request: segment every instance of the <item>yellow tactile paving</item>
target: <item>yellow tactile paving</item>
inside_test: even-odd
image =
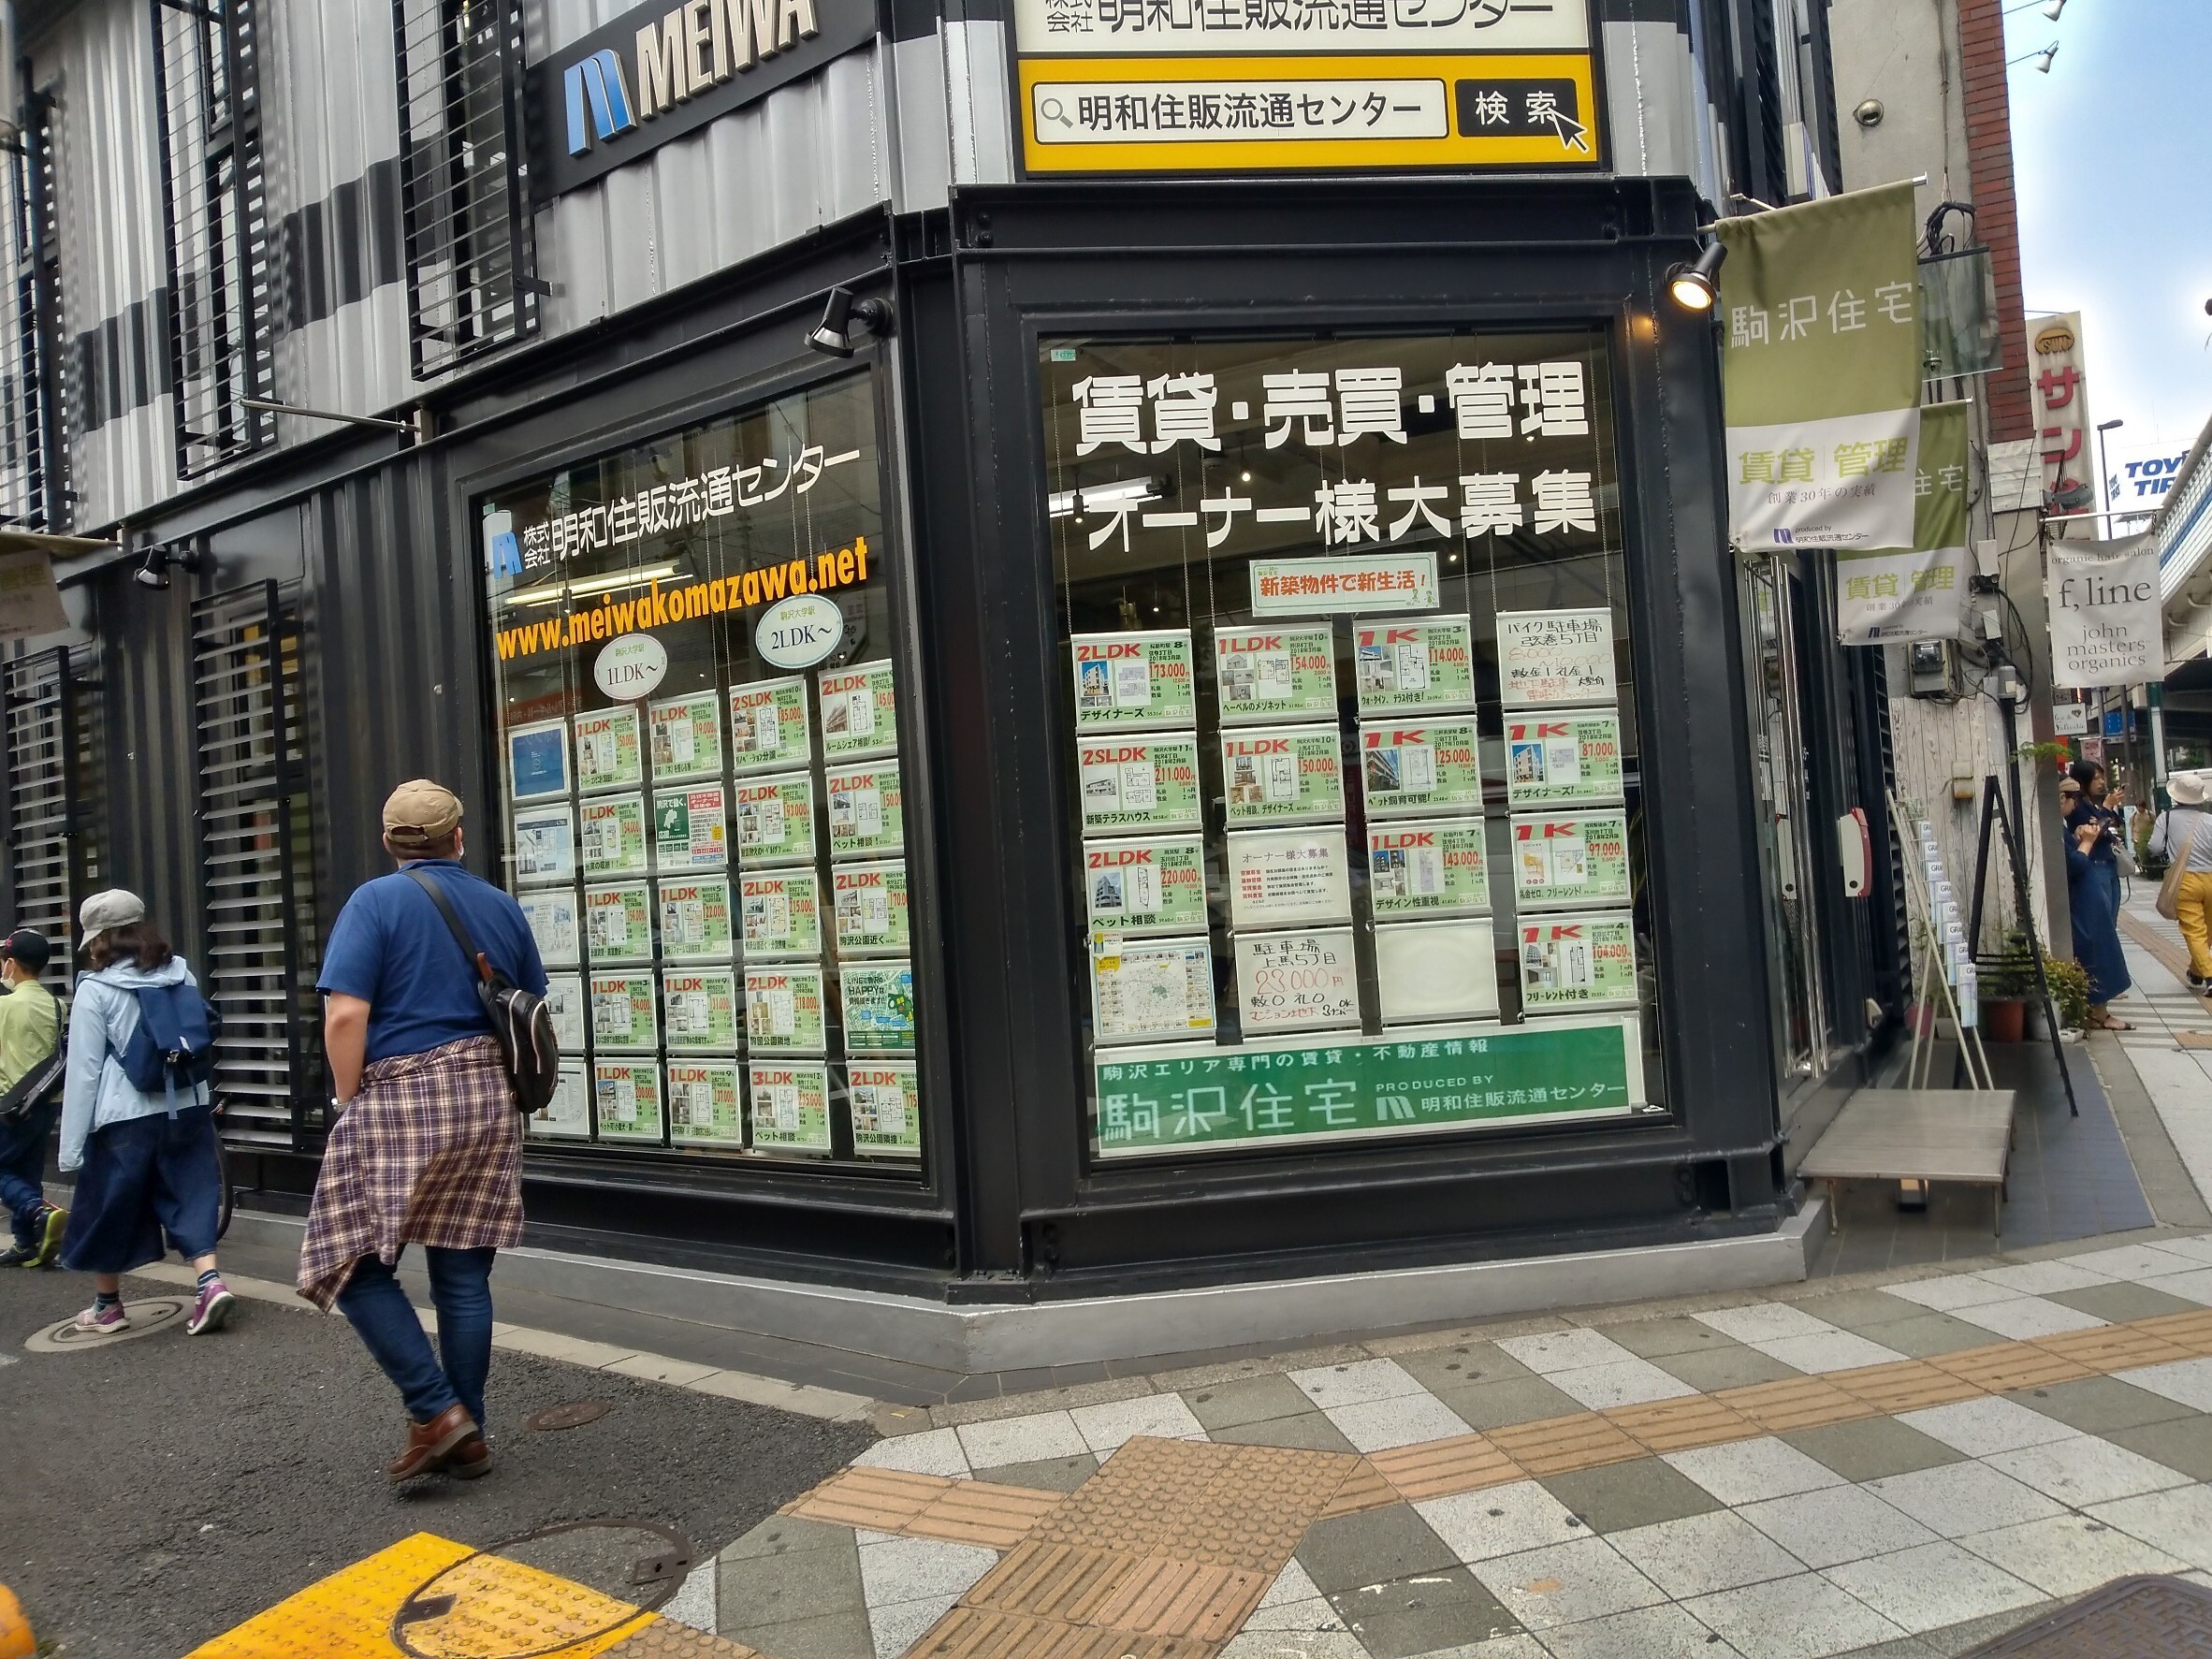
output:
[[[2098,1368],[2025,1342],[2010,1342],[1931,1357],[1929,1364],[1993,1394],[2075,1380],[2096,1374]]]
[[[1588,1412],[1492,1430],[1488,1435],[1496,1448],[1530,1476],[1544,1477],[1647,1456],[1645,1448],[1602,1415]]]
[[[1766,1433],[1779,1433],[1818,1427],[1874,1415],[1874,1409],[1821,1376],[1802,1376],[1722,1390],[1712,1397],[1757,1425]]]
[[[2144,1330],[2122,1326],[2105,1326],[2034,1339],[2030,1346],[2104,1373],[2187,1360],[2197,1356],[2192,1348]]]
[[[1007,1550],[1028,1535],[1042,1518],[1065,1500],[1062,1493],[971,1480],[949,1483],[951,1489],[926,1505],[903,1530],[913,1535]]]
[[[962,1606],[954,1608],[910,1650],[906,1659],[1213,1659],[1224,1644],[1189,1638],[1137,1636],[1124,1632],[1063,1624],[1031,1617]]]
[[[2152,1335],[2190,1349],[2194,1356],[2212,1357],[2212,1309],[2167,1315],[2131,1322],[2128,1328]]]
[[[1320,1511],[1318,1519],[1333,1519],[1388,1506],[1399,1501],[1399,1495],[1368,1459],[1361,1458],[1356,1464]]]
[[[451,1611],[407,1626],[409,1646],[432,1659],[485,1659],[488,1655],[539,1653],[549,1659],[595,1659],[646,1628],[657,1617],[553,1575],[502,1558],[474,1556],[471,1547],[428,1534],[415,1534],[306,1588],[192,1652],[192,1659],[397,1659],[403,1652],[391,1639],[391,1623],[404,1602],[421,1590],[456,1598]]]
[[[928,1507],[950,1492],[956,1483],[946,1477],[904,1472],[852,1466],[841,1470],[783,1508],[783,1513],[880,1532],[902,1533]]]
[[[1758,1435],[1763,1431],[1747,1418],[1715,1399],[1703,1395],[1607,1409],[1602,1415],[1653,1454],[1720,1444]]]
[[[1395,1492],[1409,1503],[1448,1496],[1524,1478],[1523,1471],[1484,1434],[1475,1433],[1372,1454],[1368,1462]]]

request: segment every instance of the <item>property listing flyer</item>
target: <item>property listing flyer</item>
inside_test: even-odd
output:
[[[1413,710],[1474,710],[1477,701],[1471,619],[1463,616],[1415,621],[1361,623],[1354,628],[1357,705],[1362,717]]]
[[[739,881],[740,912],[745,953],[749,958],[793,955],[818,957],[822,944],[817,878],[813,870],[773,870],[744,873]]]
[[[1092,842],[1084,846],[1086,904],[1090,928],[1132,934],[1200,931],[1207,925],[1203,840],[1198,837],[1161,839]]]
[[[1347,862],[1343,831],[1336,825],[1317,828],[1242,832],[1227,837],[1227,874],[1232,922],[1238,929],[1291,926],[1319,923],[1350,923],[1351,913]]]
[[[803,679],[793,677],[757,681],[733,688],[729,694],[732,729],[732,768],[739,774],[805,765],[811,761],[807,688]]]
[[[731,1147],[740,1144],[743,1137],[741,1083],[742,1069],[735,1060],[669,1059],[666,1068],[670,1140],[675,1143]]]
[[[559,1065],[554,1091],[547,1103],[529,1119],[530,1134],[561,1139],[589,1139],[590,1132],[590,1084],[584,1062],[564,1060]]]
[[[584,791],[624,786],[635,787],[644,781],[644,765],[638,710],[634,706],[625,705],[576,715],[574,720],[578,783]]]
[[[565,720],[553,720],[516,727],[507,733],[507,743],[511,797],[517,802],[567,794],[570,784],[569,726]]]
[[[734,969],[722,967],[664,970],[662,981],[669,1048],[733,1052],[738,1046],[740,1032],[737,982]]]
[[[1337,706],[1333,632],[1326,623],[1303,626],[1287,625],[1275,628],[1218,628],[1215,634],[1216,688],[1219,721],[1223,725],[1333,720]]]
[[[1375,957],[1380,1010],[1386,1025],[1451,1018],[1490,1018],[1499,1013],[1498,953],[1490,919],[1395,923],[1375,929]]]
[[[641,970],[595,973],[590,978],[592,1029],[595,1045],[602,1049],[653,1049],[659,1045],[653,980],[649,972]]]
[[[900,768],[895,762],[825,772],[824,784],[828,798],[830,847],[833,859],[877,856],[903,850],[903,798]]]
[[[1477,817],[1446,821],[1390,822],[1371,826],[1368,836],[1371,900],[1376,919],[1483,914],[1491,910],[1484,822]]]
[[[1211,953],[1207,939],[1138,939],[1102,934],[1095,939],[1092,959],[1095,1042],[1102,1043],[1210,1035],[1216,1026]]]
[[[747,1036],[754,1052],[824,1053],[825,1044],[823,974],[820,968],[794,966],[768,965],[745,969]]]
[[[738,779],[733,789],[731,800],[733,834],[740,864],[749,867],[779,864],[812,862],[816,851],[813,783],[810,775],[803,772],[771,777]]]
[[[516,880],[519,885],[574,880],[576,866],[575,818],[565,802],[546,807],[518,808],[514,814]]]
[[[662,1110],[659,1065],[648,1058],[633,1061],[604,1061],[594,1065],[598,1131],[601,1137],[659,1141],[662,1134]]]
[[[643,795],[633,793],[588,798],[581,805],[583,867],[589,878],[645,873],[648,866],[646,813]]]
[[[657,868],[665,873],[688,868],[719,867],[727,862],[728,851],[725,793],[720,782],[657,790],[653,796],[654,857]]]
[[[1618,714],[1610,708],[1508,718],[1506,722],[1508,805],[1515,808],[1594,804],[1622,800],[1623,784],[1621,727]]]
[[[1524,920],[1519,928],[1523,1008],[1531,1014],[1548,1011],[1637,1006],[1637,988],[1633,918],[1627,910],[1586,914],[1547,916]]]
[[[647,886],[640,884],[585,889],[584,905],[589,945],[593,963],[651,959],[653,953],[651,905]]]
[[[1231,825],[1341,821],[1344,815],[1341,738],[1333,724],[1273,729],[1224,731],[1220,739],[1228,822]]]
[[[901,862],[836,866],[833,872],[835,930],[839,955],[853,953],[906,952],[911,944],[906,868]]]
[[[1560,816],[1516,817],[1511,820],[1516,898],[1521,909],[1631,902],[1625,813],[1615,810]]]
[[[548,973],[547,991],[545,999],[558,1045],[564,1054],[580,1055],[586,1046],[588,1013],[583,977],[575,973]]]
[[[658,782],[692,778],[720,778],[722,762],[719,695],[707,692],[649,704],[648,715],[653,776]]]
[[[1186,630],[1159,631],[1074,635],[1070,643],[1078,732],[1186,728],[1196,723],[1191,633]]]
[[[849,962],[841,965],[840,975],[845,1041],[848,1052],[911,1052],[915,1044],[915,1019],[911,967],[904,960]]]
[[[1618,702],[1611,617],[1608,609],[1500,612],[1496,622],[1502,700],[1506,708],[1546,707]]]
[[[575,894],[571,888],[522,893],[516,896],[538,949],[542,962],[549,967],[574,967],[581,961],[579,921]]]
[[[912,1063],[870,1060],[851,1062],[848,1069],[854,1151],[857,1156],[915,1158],[920,1156],[918,1082],[916,1069]]]
[[[758,1150],[828,1154],[832,1149],[829,1117],[829,1083],[826,1066],[769,1060],[747,1067],[752,1144]]]
[[[666,960],[730,958],[733,936],[730,883],[726,875],[661,881],[658,885],[662,931],[662,954]]]
[[[824,763],[832,763],[892,754],[897,749],[896,708],[893,664],[884,660],[821,671],[817,681]]]
[[[1201,823],[1197,740],[1190,733],[1078,742],[1078,754],[1084,835],[1090,836],[1124,830],[1197,830]]]
[[[1238,933],[1235,942],[1241,1025],[1247,1035],[1296,1030],[1357,1027],[1361,1022],[1358,971],[1350,927],[1269,934]]]
[[[1431,814],[1443,811],[1480,812],[1483,797],[1475,720],[1470,718],[1414,724],[1384,723],[1360,727],[1362,787],[1366,813],[1370,819]]]

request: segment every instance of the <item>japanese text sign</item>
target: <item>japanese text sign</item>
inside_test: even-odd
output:
[[[1836,569],[1839,636],[1843,643],[1858,645],[1957,637],[1962,630],[1972,569],[1968,549],[1969,406],[1961,401],[1923,410],[1914,546],[1910,549],[1838,550]]]

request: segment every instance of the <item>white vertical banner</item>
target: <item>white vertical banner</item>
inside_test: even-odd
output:
[[[2047,580],[2054,685],[2072,688],[2119,687],[2162,679],[2165,668],[2157,546],[2146,536],[2110,543],[2052,544]]]

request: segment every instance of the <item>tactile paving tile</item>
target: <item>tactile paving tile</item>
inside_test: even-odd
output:
[[[954,1481],[945,1493],[932,1501],[900,1530],[910,1535],[980,1546],[1002,1551],[1011,1549],[1033,1531],[1038,1521],[1064,1502],[1064,1494],[1055,1492],[973,1481]]]
[[[1482,1433],[1474,1433],[1370,1454],[1368,1462],[1399,1496],[1410,1502],[1452,1495],[1523,1478],[1521,1470]]]
[[[2170,1576],[2134,1576],[2115,1580],[2056,1612],[1968,1652],[1964,1659],[2212,1659],[2212,1592]]]
[[[1529,1475],[1541,1477],[1646,1456],[1645,1448],[1605,1417],[1595,1413],[1581,1413],[1488,1431],[1489,1436],[1497,1448]]]
[[[1189,1637],[1203,1641],[1227,1642],[1254,1609],[1274,1578],[1274,1569],[1262,1571],[1151,1557],[1122,1576],[1089,1623],[1114,1631],[1151,1637]]]
[[[2182,1361],[2195,1357],[2193,1349],[2134,1327],[2117,1325],[2073,1332],[2035,1340],[2030,1345],[2060,1358],[2090,1366],[2103,1373]]]
[[[1892,1415],[1976,1398],[1986,1391],[1976,1384],[1916,1359],[1826,1374],[1826,1381],[1880,1412]]]
[[[847,1467],[786,1506],[782,1512],[813,1520],[890,1533],[903,1533],[923,1511],[947,1494],[956,1482],[939,1477],[863,1467]]]
[[[653,1623],[607,1650],[607,1659],[764,1659],[756,1651],[727,1638],[710,1635],[675,1622],[655,1617]]]
[[[1157,1555],[1224,1567],[1274,1573],[1289,1558],[1306,1529],[1341,1489],[1360,1461],[1350,1454],[1259,1446],[1238,1446],[1230,1462],[1162,1528],[1152,1549]]]
[[[1721,1402],[1707,1396],[1694,1396],[1608,1409],[1601,1414],[1652,1452],[1660,1453],[1716,1445],[1759,1435],[1760,1427]]]
[[[1038,1541],[1075,1544],[1139,1556],[1155,1553],[1157,1543],[1178,1520],[1183,1507],[1201,1496],[1232,1463],[1239,1448],[1229,1444],[1137,1437],[1124,1444],[1095,1475],[1041,1518],[1030,1535]]]
[[[1929,1364],[1993,1393],[2066,1382],[2094,1375],[2098,1368],[2028,1343],[2013,1342],[1930,1357]]]
[[[501,1655],[558,1652],[564,1656],[604,1652],[639,1628],[639,1620],[653,1617],[586,1586],[513,1560],[481,1554],[456,1564],[421,1589],[422,1597],[451,1596],[453,1608],[440,1617],[409,1623],[405,1632],[410,1648],[429,1659],[495,1659]]]
[[[1385,1506],[1399,1501],[1399,1495],[1367,1458],[1361,1458],[1316,1519],[1335,1519]]]
[[[1828,1425],[1875,1414],[1874,1408],[1817,1375],[1779,1380],[1722,1390],[1714,1398],[1755,1423],[1764,1433],[1776,1433]]]
[[[1065,1624],[1024,1615],[957,1606],[910,1649],[905,1659],[1214,1659],[1222,1643],[1181,1637],[1139,1636],[1125,1632]]]
[[[1030,1541],[1018,1546],[963,1596],[961,1605],[1041,1618],[1070,1624],[1088,1623],[1122,1579],[1138,1565],[1138,1558],[1103,1550],[1069,1544]]]
[[[2212,1356],[2212,1309],[2160,1316],[2131,1322],[2131,1328],[2188,1348],[2196,1356]]]

